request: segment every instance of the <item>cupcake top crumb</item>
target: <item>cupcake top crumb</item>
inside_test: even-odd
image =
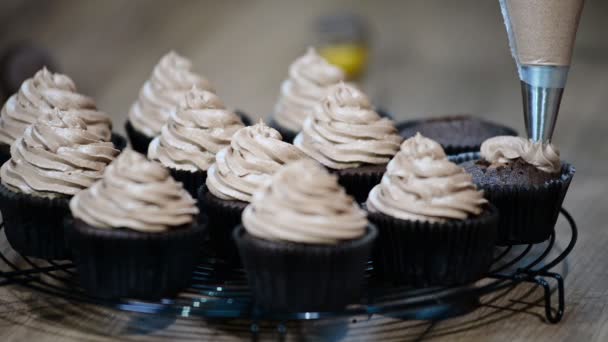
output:
[[[131,150],[125,150],[116,160],[107,167],[102,179],[95,183],[90,188],[80,192],[70,200],[70,208],[73,216],[96,228],[124,228],[151,233],[161,232],[191,224],[198,213],[196,202],[184,188],[170,176],[169,171],[156,162],[149,161],[142,155]]]
[[[230,140],[235,132],[244,126],[240,118],[234,113],[226,108],[218,96],[211,92],[194,87],[187,93],[179,106],[173,112],[167,122],[161,129],[161,134],[152,141],[148,148],[148,158],[158,161],[166,167],[178,170],[194,172],[201,170],[205,172],[214,161],[216,153],[230,144]]]
[[[52,197],[58,195],[73,195],[81,190],[90,186],[97,180],[101,178],[105,168],[120,152],[114,148],[112,142],[104,142],[99,137],[88,130],[86,124],[79,116],[66,113],[56,110],[43,115],[33,124],[27,127],[22,137],[18,138],[11,146],[11,159],[4,164],[0,170],[1,182],[6,186],[24,193],[45,197]]]
[[[286,165],[275,173],[270,180],[254,193],[251,204],[247,206],[243,213],[243,224],[248,233],[259,238],[270,240],[311,244],[336,244],[342,241],[355,239],[364,235],[368,224],[366,214],[338,183],[336,176],[329,173],[317,163],[308,159],[303,159]]]
[[[387,118],[381,118],[373,108],[367,96],[357,88],[351,85],[340,83],[329,89],[326,97],[321,101],[312,115],[306,119],[303,129],[294,140],[294,144],[300,148],[311,157],[327,167],[334,169],[341,169],[354,168],[365,165],[385,165],[397,152],[402,139],[394,125],[393,121]]]
[[[283,127],[294,132],[298,132],[302,127],[303,122],[309,115],[317,104],[325,95],[328,87],[337,83],[345,79],[345,75],[341,69],[331,64],[318,54],[314,48],[310,47],[305,54],[294,61],[289,68],[289,78],[282,83],[280,92],[280,96],[275,108],[274,120]]]
[[[172,51],[162,57],[158,64],[155,67],[150,78],[146,81],[141,89],[137,100],[132,106],[129,113],[129,120],[135,129],[140,132],[149,137],[156,137],[160,132],[162,127],[176,107],[182,100],[185,94],[195,85],[200,89],[215,92],[210,83],[203,77],[192,71],[192,63],[187,59],[179,55],[176,52]]]
[[[32,77],[23,82],[18,92],[11,96],[2,108],[0,119],[0,142],[9,145],[22,136],[26,128],[35,122],[41,116],[59,109],[64,113],[80,116],[87,126],[87,129],[96,135],[102,140],[109,141],[111,137],[112,122],[109,116],[105,113],[98,110],[93,99],[77,92],[75,83],[68,76],[58,73],[53,73],[43,68]]]
[[[472,181],[472,177],[461,168],[448,160],[440,144],[430,139],[424,137],[418,133],[414,137],[404,141],[400,150],[390,162],[380,184],[376,185],[370,193],[366,203],[369,212],[379,212],[403,220],[415,220],[433,222],[440,222],[453,219],[462,220],[481,214],[487,201],[483,197],[483,192],[477,190]]]
[[[551,143],[536,142],[522,137],[506,136],[499,136],[486,140],[481,146],[481,157],[492,164],[492,166],[503,166],[519,159],[535,167],[541,171],[554,174],[559,172],[561,169],[560,154],[558,149]]]
[[[277,170],[287,163],[300,159],[305,158],[305,154],[292,144],[283,141],[280,133],[260,120],[257,124],[239,129],[233,136],[230,145],[219,152],[215,157],[215,162],[208,170],[206,184],[210,192],[215,196],[222,199],[250,202],[254,191],[267,181]]]

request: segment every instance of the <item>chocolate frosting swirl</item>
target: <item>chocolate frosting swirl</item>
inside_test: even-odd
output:
[[[215,163],[209,168],[206,181],[207,187],[212,194],[221,199],[250,202],[254,191],[267,181],[279,168],[288,163],[305,157],[304,153],[291,144],[282,141],[280,133],[274,129],[267,126],[261,121],[255,125],[243,128],[236,132],[232,138],[231,145],[223,149],[216,155]]]
[[[185,100],[171,116],[166,124],[162,127],[161,134],[150,143],[148,150],[148,158],[162,162],[164,166],[174,169],[194,172],[200,170],[206,171],[214,161],[216,154],[223,148],[229,146],[231,138],[236,131],[243,127],[243,124],[238,116],[231,111],[227,110],[219,98],[213,93],[193,87],[185,96]]]
[[[336,244],[342,241],[358,238],[364,235],[368,222],[365,213],[338,183],[336,176],[330,174],[318,164],[308,159],[303,159],[286,165],[275,173],[270,180],[254,193],[251,204],[246,207],[242,217],[244,227],[251,234],[262,239],[313,244]]]
[[[439,222],[451,219],[463,220],[472,215],[479,215],[483,210],[482,206],[487,202],[483,197],[483,192],[477,190],[472,181],[472,176],[456,165],[448,160],[441,146],[436,142],[423,136],[418,133],[415,137],[408,139],[402,144],[401,149],[390,162],[380,184],[376,185],[370,193],[366,204],[369,212],[380,212],[399,219]]]
[[[342,70],[328,62],[316,53],[315,49],[311,47],[307,51],[307,53],[296,60],[289,68],[289,78],[284,81],[281,86],[280,96],[275,108],[275,113],[274,120],[282,126],[295,132],[300,131],[304,121],[311,113],[316,105],[325,95],[328,87],[339,82],[344,80],[345,76]]]
[[[183,187],[171,177],[168,171],[158,163],[146,160],[144,156],[130,150],[125,150],[116,160],[107,167],[102,179],[98,181],[90,188],[80,192],[70,200],[70,208],[74,217],[79,219],[94,227],[101,228],[125,228],[150,233],[161,232],[180,227],[193,222],[194,218],[199,212],[195,201]]]
[[[367,164],[379,165],[386,164],[397,152],[402,139],[392,121],[386,118],[382,118],[373,109],[367,96],[354,86],[341,83],[330,88],[327,95],[317,108],[312,116],[305,121],[303,129],[294,140],[294,144],[299,147],[310,156],[329,168],[338,169],[355,168]]]
[[[18,92],[10,97],[1,110],[0,119],[0,143],[11,144],[24,133],[25,129],[31,124],[35,123],[39,117],[58,109],[66,113],[78,115],[85,123],[88,129],[104,141],[110,141],[112,124],[109,116],[97,110],[95,103],[90,97],[77,93],[75,84],[68,76],[57,73],[52,73],[44,67],[32,77],[23,82]]]
[[[79,116],[63,113],[56,110],[50,113],[42,115],[37,121],[26,129],[22,137],[17,139],[11,146],[11,159],[3,165],[0,171],[2,184],[24,193],[47,197],[59,195],[74,195],[79,191],[90,186],[101,177],[104,169],[119,153],[110,142],[101,141],[97,136],[87,130],[86,124]]]
[[[560,173],[561,167],[560,154],[558,148],[549,143],[535,142],[522,137],[508,136],[498,136],[486,140],[481,146],[481,157],[494,164],[503,165],[508,163],[513,160],[520,158],[527,163],[532,165],[542,171],[549,173]]]
[[[214,91],[209,82],[201,76],[191,71],[192,65],[189,60],[172,51],[162,57],[155,67],[150,78],[143,86],[140,92],[138,100],[132,106],[129,113],[129,120],[135,129],[149,137],[154,137],[160,133],[162,127],[175,109],[178,104],[182,101],[184,96],[193,86],[210,91]]]

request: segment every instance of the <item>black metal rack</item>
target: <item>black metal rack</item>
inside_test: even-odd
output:
[[[556,324],[563,318],[565,307],[564,280],[559,273],[552,271],[572,251],[577,239],[577,228],[572,216],[563,208],[561,213],[568,223],[571,233],[570,240],[563,250],[556,251],[556,232],[545,243],[536,245],[497,247],[494,263],[486,279],[478,283],[460,287],[416,289],[390,286],[367,279],[366,293],[359,304],[352,305],[338,312],[263,313],[256,309],[251,300],[243,269],[230,269],[222,261],[210,256],[203,258],[193,275],[193,285],[176,298],[150,302],[127,300],[112,301],[89,296],[80,289],[74,266],[70,261],[50,261],[30,258],[17,254],[17,261],[0,252],[0,259],[9,267],[10,271],[0,271],[0,285],[17,284],[48,295],[60,297],[70,301],[89,303],[134,312],[185,317],[238,319],[250,319],[252,336],[257,336],[258,322],[267,320],[276,321],[279,334],[284,335],[286,331],[285,321],[311,320],[381,314],[407,319],[424,319],[435,320],[468,313],[478,307],[481,296],[513,287],[525,282],[537,284],[543,288],[546,321]],[[551,279],[555,282],[557,305],[553,307]]]

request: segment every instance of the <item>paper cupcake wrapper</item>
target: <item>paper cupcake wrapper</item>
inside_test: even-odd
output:
[[[121,152],[125,149],[127,145],[127,141],[125,137],[117,133],[112,132],[111,140],[114,145],[116,149],[120,150]]]
[[[344,187],[347,193],[354,197],[357,203],[364,203],[373,187],[381,182],[382,177],[386,170],[386,165],[380,166],[366,166],[359,168],[336,170],[330,169],[331,172],[338,175],[340,184]]]
[[[576,170],[573,166],[567,163],[562,163],[561,176],[542,185],[532,185],[528,186],[516,185],[505,186],[495,185],[478,185],[478,188],[484,191],[484,195],[500,212],[499,233],[497,245],[506,245],[539,243],[548,239],[554,231],[561,207]],[[468,153],[454,157],[453,161],[459,163],[479,159],[479,153]]]
[[[13,249],[25,256],[36,257],[46,259],[68,259],[70,254],[67,248],[64,233],[63,220],[69,213],[69,198],[65,197],[49,198],[38,197],[13,191],[0,183],[0,209],[3,218],[6,237]]]
[[[373,252],[374,278],[400,285],[408,285],[416,287],[461,285],[471,283],[485,277],[491,265],[498,227],[498,210],[489,205],[483,214],[478,217],[465,220],[454,220],[436,223],[402,220],[380,213],[368,213],[368,219],[377,226],[379,233]]]
[[[299,133],[283,127],[279,124],[273,119],[271,119],[269,125],[271,127],[277,130],[281,135],[284,141],[289,143],[293,143],[293,141],[297,135]]]
[[[480,150],[481,145],[484,141],[480,141],[478,144],[471,145],[463,144],[450,144],[446,145],[442,144],[443,149],[447,155],[454,155],[462,153],[471,152],[476,152]],[[518,132],[512,128],[498,124],[492,123],[494,131],[495,136],[505,135],[512,136],[517,136]],[[400,132],[411,127],[419,124],[425,121],[424,119],[422,120],[410,120],[402,122],[397,125],[397,128],[405,139],[412,137],[412,135],[407,135]],[[457,132],[446,132],[446,134],[460,134]]]
[[[10,159],[11,155],[10,154],[10,145],[6,144],[0,144],[0,166]]]
[[[69,218],[64,222],[82,288],[92,296],[106,298],[128,298],[156,299],[173,296],[190,285],[195,267],[200,255],[200,248],[204,235],[204,227],[197,224],[160,233],[147,233],[124,229],[101,229],[92,227],[82,221]]]
[[[197,198],[199,188],[205,184],[207,173],[206,171],[198,171],[194,172],[179,170],[168,168],[172,177],[177,181],[182,183],[184,188],[190,193],[193,198]]]
[[[209,192],[206,186],[202,186],[199,191],[198,201],[201,212],[206,214],[208,221],[209,248],[217,257],[222,259],[232,266],[240,266],[240,260],[236,245],[235,245],[232,234],[234,229],[241,224],[241,215],[248,203],[240,201],[233,201],[220,199]]]
[[[133,150],[147,156],[148,146],[153,139],[138,131],[133,127],[129,120],[127,120],[125,125],[125,129],[130,143]]]
[[[349,304],[359,303],[361,296],[361,291],[366,267],[377,232],[374,226],[370,224],[365,235],[358,239],[333,245],[313,245],[264,240],[251,235],[240,225],[234,232],[234,239],[238,247],[255,303],[262,310],[278,313],[312,311],[329,311],[342,309]]]

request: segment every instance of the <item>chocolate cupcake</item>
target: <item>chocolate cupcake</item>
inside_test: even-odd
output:
[[[172,296],[190,285],[203,239],[203,227],[196,222],[197,211],[196,202],[180,184],[171,178],[169,172],[158,163],[146,160],[144,156],[128,149],[108,166],[101,179],[87,189],[76,194],[69,203],[73,219],[67,221],[67,232],[69,245],[73,253],[81,285],[88,294],[98,297],[111,298],[129,297],[151,299]]]
[[[238,116],[226,109],[221,100],[214,94],[204,90],[200,90],[194,86],[185,96],[184,100],[171,115],[167,122],[161,129],[161,134],[150,143],[148,150],[148,158],[159,162],[168,169],[176,180],[182,183],[192,196],[196,197],[198,190],[205,182],[207,170],[214,161],[216,153],[229,145],[233,134],[244,126]]]
[[[342,70],[326,61],[324,58],[318,55],[314,48],[310,47],[305,54],[294,61],[289,68],[289,77],[281,84],[280,96],[278,101],[270,124],[282,134],[284,141],[291,142],[302,128],[304,121],[313,111],[317,105],[326,95],[327,88],[341,81],[345,80],[345,76]]]
[[[401,123],[397,126],[401,135],[405,138],[413,137],[418,132],[427,137],[436,141],[441,144],[445,152],[449,155],[457,154],[465,152],[474,152],[479,151],[481,145],[485,140],[495,136],[508,135],[517,136],[517,132],[511,128],[467,115],[454,115],[428,119],[412,120]]]
[[[112,126],[110,118],[107,114],[97,110],[94,100],[87,96],[78,93],[75,84],[68,76],[57,73],[53,73],[44,68],[22,83],[20,90],[10,97],[1,110],[0,119],[0,162],[5,163],[10,157],[10,146],[17,138],[21,137],[27,127],[35,122],[41,116],[52,112],[60,109],[63,113],[77,115],[84,121],[88,130],[104,141],[110,141],[112,137]],[[116,142],[120,140],[119,136],[115,135]]]
[[[247,204],[251,201],[254,191],[271,178],[273,174],[285,164],[305,157],[304,153],[291,144],[283,141],[279,132],[260,121],[256,125],[243,128],[235,133],[229,146],[220,151],[215,157],[215,162],[209,169],[205,188],[202,188],[199,197],[199,203],[208,217],[209,233],[211,240],[211,245],[217,255],[232,263],[240,261],[232,237],[232,230],[241,223],[241,215]]]
[[[192,62],[172,51],[162,57],[154,69],[149,79],[142,87],[137,100],[131,107],[126,124],[126,130],[133,149],[143,154],[147,153],[149,144],[153,138],[161,134],[161,129],[177,106],[183,99],[186,93],[194,86],[200,89],[214,92],[213,88],[206,79],[192,71]]]
[[[574,167],[566,163],[561,163],[558,149],[551,144],[536,142],[519,137],[501,136],[486,140],[481,147],[481,159],[470,160],[461,164],[473,177],[473,181],[484,191],[486,198],[498,208],[501,213],[498,244],[503,245],[538,243],[547,240],[554,231],[560,209],[575,171]]]
[[[101,177],[104,169],[119,152],[111,142],[105,142],[88,129],[81,117],[56,110],[50,113],[41,115],[36,122],[26,128],[24,134],[11,145],[11,159],[0,168],[1,183],[0,188],[0,208],[4,221],[5,231],[8,241],[15,250],[25,255],[49,259],[65,259],[69,254],[65,245],[64,233],[62,221],[68,212],[68,201],[74,194],[90,186]]]
[[[277,171],[268,182],[255,192],[251,203],[243,213],[243,225],[235,230],[234,237],[245,268],[255,304],[262,310],[278,312],[328,311],[341,309],[349,304],[357,303],[360,297],[364,273],[373,242],[377,234],[375,227],[369,225],[364,212],[338,183],[335,175],[331,175],[318,164],[310,160],[302,160],[291,163]]]
[[[378,227],[379,235],[373,252],[374,274],[380,279],[399,284],[405,284],[419,287],[428,286],[446,286],[471,283],[485,276],[491,264],[497,232],[498,212],[492,207],[488,206],[482,192],[477,190],[470,175],[455,164],[449,161],[440,145],[436,142],[418,134],[403,143],[400,150],[390,162],[380,184],[373,188],[366,202],[370,221]]]
[[[338,175],[340,183],[359,202],[365,201],[370,190],[379,183],[389,161],[399,149],[399,145],[402,139],[399,135],[392,120],[380,117],[373,109],[367,96],[354,86],[341,83],[330,88],[325,98],[319,104],[313,114],[306,120],[302,132],[294,139],[294,144],[300,148],[311,157],[319,162]]]

